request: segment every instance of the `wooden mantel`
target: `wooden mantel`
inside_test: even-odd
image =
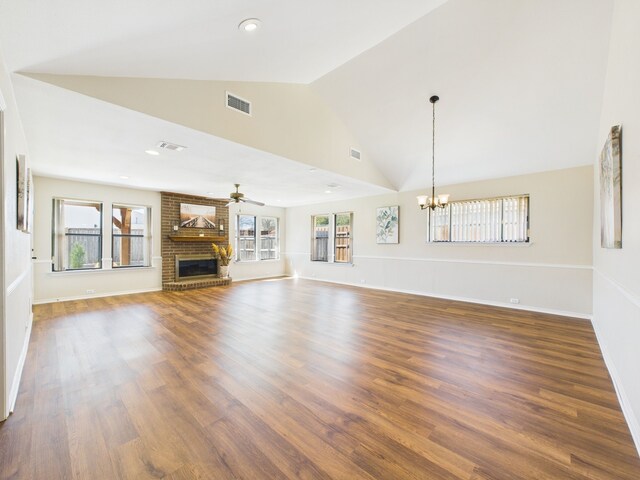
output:
[[[195,242],[202,243],[223,242],[227,242],[226,237],[222,236],[204,235],[205,236],[193,235],[168,235],[169,239],[174,242]]]

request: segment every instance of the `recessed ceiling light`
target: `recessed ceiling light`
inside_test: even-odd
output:
[[[330,190],[325,190],[326,195],[327,194],[331,194],[333,192]]]
[[[238,26],[238,28],[242,31],[248,32],[252,32],[256,30],[260,27],[261,23],[260,19],[254,18],[250,18],[242,21]]]
[[[129,179],[129,176],[128,176],[123,175],[119,176],[119,178],[125,180]]]
[[[312,173],[317,171],[318,170],[314,167],[310,168],[309,167],[309,172],[313,172]]]
[[[149,150],[145,150],[145,153],[155,156],[159,155],[159,152],[155,150],[147,149]]]
[[[326,185],[328,186],[326,187],[329,187],[331,189],[339,188],[341,186],[338,184],[334,183],[330,183]]]

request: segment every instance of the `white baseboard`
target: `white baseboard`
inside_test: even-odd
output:
[[[34,305],[53,303],[67,301],[80,300],[94,298],[100,298],[105,297],[126,295],[152,292],[161,291],[163,287],[154,287],[154,288],[134,290],[121,291],[117,292],[109,292],[90,294],[81,295],[77,296],[59,297],[60,298],[42,299],[34,300]]]
[[[7,407],[8,411],[3,413],[5,413],[5,417],[14,411],[19,389],[22,374],[28,350],[33,321],[33,313],[31,313],[22,349],[20,355],[15,376],[9,393]]]
[[[291,276],[284,274],[279,274],[277,275],[270,275],[251,277],[244,278],[238,279],[232,278],[233,283],[255,280],[279,279],[285,278],[289,278]]]
[[[481,299],[446,295],[430,292],[419,291],[400,289],[381,286],[343,282],[303,276],[298,276],[298,278],[325,282],[363,288],[410,294],[443,299],[505,308],[543,313],[588,320],[592,320],[592,315],[583,313],[559,310],[533,306],[507,303],[491,301]]]

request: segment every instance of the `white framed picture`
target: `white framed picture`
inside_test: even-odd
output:
[[[376,221],[376,239],[378,244],[399,244],[399,206],[386,206],[384,207],[377,208]]]

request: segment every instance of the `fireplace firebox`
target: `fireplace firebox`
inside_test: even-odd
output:
[[[175,264],[175,281],[178,282],[188,280],[192,280],[210,278],[216,278],[218,273],[217,260],[214,256],[206,254],[204,255],[175,255]]]

